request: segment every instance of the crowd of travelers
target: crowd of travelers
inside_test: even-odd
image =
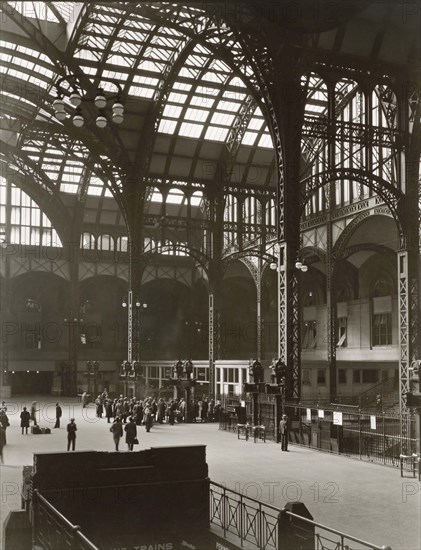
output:
[[[106,418],[112,434],[116,451],[119,451],[120,440],[125,432],[125,440],[129,451],[133,451],[134,445],[138,444],[137,433],[137,428],[143,425],[148,433],[155,423],[172,425],[184,422],[215,422],[220,420],[221,404],[205,397],[194,400],[188,405],[185,399],[168,399],[152,397],[146,397],[145,399],[129,398],[122,395],[115,397],[110,396],[105,390],[94,401],[96,416],[100,418]],[[20,424],[22,435],[26,435],[32,422],[34,433],[41,433],[37,420],[37,413],[40,409],[37,402],[33,402],[30,408],[23,407],[20,416]],[[7,413],[7,406],[3,400],[0,410],[0,460],[3,464],[3,448],[6,444],[6,430],[10,425]],[[77,426],[73,417],[66,426],[67,440],[67,450],[75,450]],[[60,428],[60,422],[63,412],[60,404],[56,402],[56,422],[54,428]],[[81,396],[82,407],[86,408],[90,401],[90,396],[85,391]],[[50,429],[46,428],[44,433],[50,433]]]
[[[144,425],[148,432],[153,422],[161,424],[166,423],[173,425],[177,423],[188,421],[195,422],[210,422],[219,420],[220,404],[211,399],[204,398],[200,400],[194,400],[190,405],[190,411],[184,398],[164,400],[164,398],[147,397],[143,400],[121,396],[112,399],[105,391],[95,398],[96,414],[98,418],[107,418],[107,423],[119,417],[125,425],[129,418],[133,418],[136,425]]]

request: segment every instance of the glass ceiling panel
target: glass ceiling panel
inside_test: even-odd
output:
[[[42,21],[46,20],[50,22],[59,22],[59,20],[54,13],[48,6],[46,2],[39,2],[23,1],[19,2],[9,1],[8,4],[10,5],[25,17],[33,19],[38,19]]]

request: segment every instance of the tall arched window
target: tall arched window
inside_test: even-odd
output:
[[[81,235],[80,248],[85,249],[95,249],[95,236],[88,232],[85,232]]]
[[[392,305],[393,283],[387,276],[381,276],[373,282],[371,294],[372,298],[372,346],[384,346],[392,344]]]
[[[98,249],[100,250],[109,251],[113,251],[114,249],[114,240],[112,236],[108,234],[103,234],[105,235],[100,235],[98,238]]]

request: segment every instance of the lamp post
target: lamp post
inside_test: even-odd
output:
[[[60,78],[55,84],[56,90],[56,97],[52,104],[55,116],[60,121],[66,120],[67,116],[66,106],[74,111],[71,117],[74,126],[79,128],[84,126],[85,122],[82,108],[85,102],[93,103],[96,109],[96,114],[95,123],[98,128],[102,129],[106,127],[108,122],[106,109],[108,101],[113,101],[111,109],[111,118],[113,122],[118,125],[122,123],[124,119],[124,107],[122,103],[122,89],[120,84],[117,80],[107,81],[107,84],[111,84],[115,87],[117,91],[113,93],[108,93],[101,87],[98,88],[95,96],[91,97],[87,94],[83,94],[78,79],[75,75],[71,73]]]
[[[136,388],[135,381],[141,377],[140,356],[140,319],[139,315],[141,309],[145,309],[148,307],[147,303],[141,301],[140,298],[136,298],[132,290],[129,290],[127,298],[124,298],[122,302],[122,307],[127,309],[128,330],[127,343],[127,360],[123,362],[124,368],[121,369],[120,373],[120,377],[125,376],[125,394],[127,397],[129,377],[132,374],[134,385],[133,392],[136,393]],[[138,366],[135,370],[136,362]],[[139,374],[135,375],[135,371]]]
[[[100,367],[100,363],[97,361],[87,361],[86,365],[87,369],[84,374],[87,378],[88,382],[88,393],[91,393],[91,389],[90,380],[94,381],[93,382],[93,390],[92,388],[93,401],[95,400],[98,392],[97,383],[99,379],[101,379],[102,375],[99,371]]]

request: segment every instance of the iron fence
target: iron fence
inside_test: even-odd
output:
[[[211,482],[210,487],[210,523],[222,529],[224,538],[230,533],[236,539],[240,541],[241,546],[248,542],[260,550],[279,550],[279,520],[280,510],[234,491],[227,489],[221,485]]]
[[[33,546],[49,550],[62,550],[66,549],[79,550],[99,550],[80,530],[80,527],[73,524],[63,515],[46,499],[40,494],[38,490],[33,491],[33,499],[32,503],[33,509],[33,518],[34,526],[33,531],[34,535]]]
[[[331,405],[317,406],[313,404],[295,404],[284,403],[283,408],[288,414],[290,425],[289,437],[291,443],[322,451],[331,452],[387,465],[398,467],[400,454],[409,455],[417,451],[416,418],[410,413],[403,415],[390,412],[363,412],[356,407]],[[263,394],[258,401],[258,412],[259,424],[266,426],[266,439],[278,441],[276,425],[276,412],[277,402]],[[235,407],[225,408],[223,399],[219,429],[237,432],[238,417],[235,412]],[[246,405],[248,423],[252,424],[253,413],[252,409],[253,403],[248,396],[241,399]]]
[[[389,547],[376,545],[328,527],[285,509],[282,510],[227,488],[214,482],[210,482],[210,524],[222,530],[225,539],[229,533],[233,542],[243,546],[256,548],[260,550],[288,550],[292,548],[311,548],[315,550],[384,550]]]

